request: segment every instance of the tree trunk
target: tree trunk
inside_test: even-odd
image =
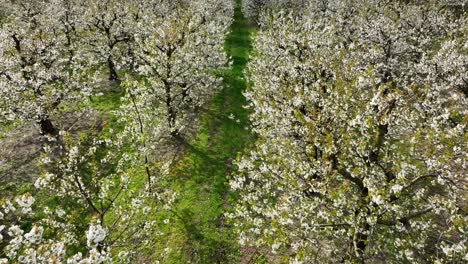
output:
[[[355,235],[354,242],[355,258],[356,262],[361,263],[365,263],[364,259],[364,255],[367,245],[368,240],[368,236],[367,232],[369,231],[370,227],[370,225],[366,223],[364,227],[364,232],[359,232]]]
[[[179,130],[174,128],[175,124],[175,118],[176,118],[174,110],[171,105],[170,107],[169,105],[167,117],[167,121],[168,123],[171,135],[172,136],[175,138],[177,138],[179,135]]]
[[[174,129],[175,124],[176,120],[176,113],[173,104],[171,93],[171,89],[170,84],[166,81],[164,81],[165,87],[165,95],[166,97],[165,101],[167,109],[167,120],[168,126],[171,132],[170,131],[172,137],[176,138],[180,135],[178,129]]]
[[[115,64],[112,59],[112,56],[109,56],[107,60],[109,71],[109,80],[112,81],[117,81],[118,79],[118,77],[116,69]]]
[[[54,126],[49,118],[45,117],[47,118],[42,118],[39,122],[40,127],[42,136],[43,135],[49,135],[55,137],[59,136],[58,135],[58,131]]]

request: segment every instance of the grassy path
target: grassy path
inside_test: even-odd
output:
[[[232,233],[225,224],[223,214],[227,210],[229,193],[228,178],[231,171],[231,161],[253,140],[248,128],[248,112],[242,107],[247,103],[242,93],[246,86],[243,74],[251,47],[250,42],[251,29],[247,21],[242,15],[239,0],[235,12],[235,18],[230,34],[226,39],[225,47],[227,54],[233,58],[233,68],[223,73],[224,81],[224,88],[214,99],[208,112],[203,116],[202,127],[196,138],[189,143],[185,154],[177,164],[172,174],[175,179],[174,189],[180,197],[174,209],[179,216],[172,221],[167,244],[172,249],[163,263],[233,263],[239,255],[239,251]]]

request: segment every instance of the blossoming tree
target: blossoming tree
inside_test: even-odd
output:
[[[86,29],[84,33],[84,40],[89,46],[89,51],[94,54],[94,57],[101,66],[105,65],[108,72],[108,79],[114,81],[119,80],[118,71],[133,60],[134,37],[138,22],[140,21],[145,3],[150,2],[159,7],[159,1],[124,1],[106,0],[102,1],[88,0],[83,3],[85,8],[82,20]]]
[[[128,76],[124,84],[127,88],[126,104],[124,106],[124,115],[130,122],[134,123],[135,131],[154,143],[167,136],[179,137],[195,118],[196,114],[213,94],[220,89],[221,80],[214,72],[224,68],[228,62],[224,52],[224,38],[232,17],[232,3],[228,1],[197,1],[187,2],[181,1],[177,6],[172,2],[167,4],[162,10],[171,10],[163,14],[160,9],[156,10],[147,8],[136,36],[136,76]]]
[[[80,81],[83,77],[83,71],[78,65],[77,54],[75,50],[78,46],[71,40],[76,38],[73,23],[69,23],[71,15],[64,2],[54,0],[52,5],[47,1],[35,1],[22,3],[15,1],[2,1],[9,15],[2,25],[0,33],[0,95],[2,99],[0,103],[0,110],[3,118],[11,120],[22,120],[33,121],[39,124],[42,134],[47,135],[57,136],[59,130],[52,124],[51,115],[59,109],[61,105],[79,97],[86,88]]]
[[[95,137],[85,136],[79,139],[62,132],[63,144],[62,154],[57,156],[53,148],[47,147],[41,160],[43,172],[35,183],[36,200],[31,194],[27,193],[12,201],[3,201],[0,210],[0,218],[1,228],[5,233],[4,239],[6,243],[4,251],[0,252],[0,261],[4,255],[6,261],[53,263],[87,263],[100,263],[113,260],[120,263],[125,263],[142,257],[159,259],[150,249],[161,232],[155,217],[155,212],[169,210],[171,202],[174,198],[174,194],[158,188],[157,192],[148,192],[147,186],[137,183],[145,178],[144,170],[140,169],[138,157],[123,136]]]
[[[379,260],[421,262],[462,261],[466,256],[466,206],[462,203],[466,192],[466,94],[467,66],[466,19],[455,17],[436,1],[423,2],[377,1],[357,1],[312,2],[304,14],[284,12],[266,17],[255,43],[256,54],[249,66],[249,74],[253,87],[246,93],[252,113],[251,120],[259,138],[254,149],[238,161],[239,174],[231,181],[231,187],[240,192],[240,200],[231,216],[238,227],[241,243],[265,248],[277,258],[302,263],[338,261],[372,263]]]

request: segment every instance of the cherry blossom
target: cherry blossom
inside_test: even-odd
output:
[[[229,216],[237,227],[241,244],[255,246],[266,254],[286,257],[291,262],[341,262],[374,263],[384,259],[391,262],[441,262],[464,259],[466,254],[466,219],[463,214],[463,197],[466,192],[464,176],[466,169],[465,124],[467,104],[465,90],[467,77],[466,48],[466,19],[455,15],[438,1],[412,2],[363,0],[359,1],[313,1],[299,10],[295,7],[278,12],[264,11],[259,20],[261,29],[255,40],[255,54],[248,67],[249,80],[253,85],[245,94],[249,101],[253,129],[259,138],[254,148],[236,162],[239,172],[231,182],[231,188],[241,193],[238,203]]]

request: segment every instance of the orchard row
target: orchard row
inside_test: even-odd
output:
[[[231,187],[240,192],[240,200],[230,216],[238,230],[241,244],[262,249],[269,262],[321,263],[460,263],[467,260],[467,184],[466,180],[467,160],[468,23],[462,5],[450,5],[443,1],[394,1],[384,0],[290,1],[246,0],[243,5],[246,15],[259,24],[260,30],[254,44],[255,53],[248,67],[248,76],[252,85],[246,93],[251,111],[251,121],[258,139],[254,149],[236,162],[240,172],[231,182]]]

